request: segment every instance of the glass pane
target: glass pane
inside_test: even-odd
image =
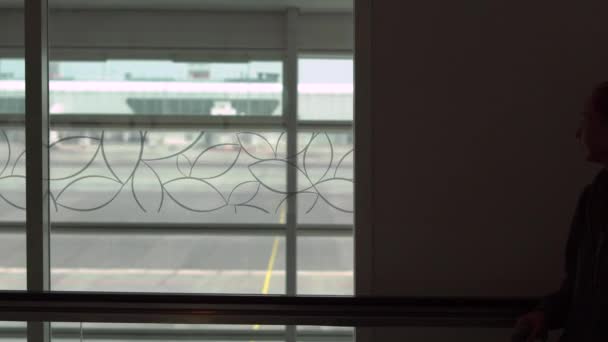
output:
[[[102,341],[178,341],[182,340],[223,342],[232,341],[241,341],[245,342],[256,341],[260,342],[269,341],[287,341],[285,326],[255,325],[228,325],[142,324],[120,323],[52,323],[51,328],[53,341]],[[346,327],[311,326],[298,326],[296,341],[321,342],[327,341],[346,342],[354,342],[354,328]]]
[[[303,133],[298,134],[298,223],[303,224],[353,224],[354,202],[353,193],[354,189],[353,180],[354,155],[352,131],[320,131]]]
[[[352,236],[333,236],[328,233],[319,236],[311,236],[299,235],[297,251],[298,253],[298,270],[297,274],[298,290],[298,294],[303,295],[354,295],[353,274],[354,255],[353,251],[354,241]]]
[[[17,226],[2,225],[0,236],[0,290],[24,290],[26,287],[26,257],[25,246],[26,244],[24,224]]]
[[[298,326],[297,329],[296,341],[301,342],[355,342],[355,329],[351,327],[315,326]]]
[[[12,127],[6,124],[0,127],[0,222],[18,222],[25,223],[25,130],[21,127]]]
[[[0,341],[5,342],[27,342],[26,326],[25,322],[0,321]]]
[[[187,324],[161,324],[117,323],[52,323],[51,328],[52,340],[65,342],[88,341],[119,341],[123,342],[132,341],[181,341],[185,340],[194,341],[241,341],[245,342],[256,341],[285,341],[285,326],[236,325],[209,325]]]
[[[116,60],[94,61],[55,61],[50,64],[50,114],[121,114],[144,115],[186,115],[205,116],[280,115],[282,111],[282,63],[277,61],[254,61],[235,63],[208,62],[204,63],[184,62],[176,62],[168,60]]]
[[[261,129],[238,124],[243,130],[205,125],[199,116],[230,116],[235,120],[282,115],[283,81],[283,64],[278,46],[282,37],[266,30],[274,30],[279,14],[255,15],[245,11],[229,12],[216,8],[211,12],[202,1],[184,2],[175,7],[174,1],[143,2],[139,4],[49,0],[50,54],[50,111],[57,123],[50,131],[50,169],[52,235],[51,240],[52,289],[57,290],[270,294],[285,294],[285,243],[283,229],[286,215],[286,169],[283,125]],[[126,115],[140,118],[132,125],[123,125]],[[151,5],[175,10],[152,10]]]
[[[25,110],[25,74],[23,29],[23,0],[11,1],[11,6],[0,6],[0,15],[3,19],[0,25],[4,34],[0,34],[0,290],[24,290],[26,286],[25,214],[25,132],[23,123]]]
[[[286,169],[284,141],[286,136],[279,132],[243,132],[188,130],[83,129],[55,129],[50,133],[51,185],[52,202],[51,216],[54,223],[63,222],[182,223],[243,223],[285,223]]]
[[[266,294],[285,294],[285,244],[283,235],[260,235],[228,233],[211,234],[200,232],[176,232],[176,228],[169,225],[161,229],[164,233],[111,233],[106,229],[101,230],[90,227],[64,232],[58,227],[52,235],[51,267],[52,273],[51,285],[53,290],[155,292],[208,293]]]
[[[299,118],[302,120],[353,120],[353,59],[323,58],[300,58],[299,63],[298,108]]]
[[[23,58],[0,57],[0,115],[5,114],[25,114],[25,64]]]
[[[26,288],[25,209],[26,204],[25,183],[25,133],[22,127],[0,124],[0,290],[21,290]],[[0,121],[3,119],[0,113]]]

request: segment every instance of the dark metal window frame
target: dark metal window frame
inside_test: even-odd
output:
[[[81,126],[94,125],[126,127],[142,126],[165,128],[189,127],[193,124],[207,128],[277,128],[285,130],[288,135],[288,155],[295,156],[297,151],[297,132],[318,129],[337,131],[350,131],[354,127],[351,121],[298,121],[297,105],[298,49],[297,43],[298,29],[298,9],[290,8],[285,12],[283,63],[284,73],[283,116],[278,118],[269,117],[215,118],[171,117],[149,116],[125,117],[98,115],[48,115],[48,0],[25,0],[26,115],[3,115],[3,123],[9,125],[26,125],[26,187],[27,293],[35,303],[42,304],[47,295],[53,295],[50,288],[50,228],[48,192],[49,158],[47,150],[49,126]],[[317,226],[311,225],[297,226],[297,197],[291,196],[288,201],[287,220],[285,225],[268,229],[280,228],[286,234],[287,296],[295,296],[297,285],[296,234],[343,235],[353,235],[352,226]],[[30,342],[48,342],[50,337],[49,321],[66,320],[65,316],[59,312],[43,317],[32,312],[21,311],[25,316],[18,315],[15,307],[7,311],[5,306],[3,313],[10,312],[13,321],[17,316],[28,321],[27,335]],[[183,231],[228,231],[225,226],[182,226]],[[295,190],[296,182],[295,170],[287,171],[288,190]],[[295,341],[295,322],[290,320],[287,329],[287,340]],[[140,224],[123,228],[140,231],[161,231],[161,226],[145,229]],[[84,227],[59,224],[52,229],[82,231]],[[143,313],[132,312],[133,318],[120,321],[145,322]],[[109,231],[119,227],[110,225],[96,228]],[[90,294],[100,301],[105,300],[102,294]],[[277,317],[267,323],[281,324],[281,320]],[[169,314],[165,320],[172,321],[178,317]],[[265,296],[259,304],[270,303]],[[256,316],[251,316],[241,323],[246,323]],[[243,300],[252,299],[256,296],[245,296]],[[60,312],[67,313],[71,309],[63,308]],[[172,233],[176,232],[176,227],[172,227]],[[241,225],[240,229],[250,228]],[[39,294],[44,297],[34,297]],[[85,321],[84,316],[79,321]]]

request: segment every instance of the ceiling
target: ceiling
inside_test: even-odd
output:
[[[292,7],[297,8],[304,12],[351,12],[353,7],[353,0],[48,0],[49,8],[80,9],[140,9],[163,10],[227,10],[234,11],[238,10],[271,11],[283,10]],[[22,7],[25,0],[0,0],[0,8],[17,8]]]

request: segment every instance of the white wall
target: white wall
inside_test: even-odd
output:
[[[373,1],[372,19],[371,85],[373,137],[373,293],[378,295],[439,296],[537,296],[555,288],[561,278],[562,252],[571,215],[581,186],[591,180],[592,170],[584,164],[573,134],[584,99],[592,84],[608,78],[608,27],[604,19],[608,3],[588,0],[563,4],[547,0],[531,2],[499,0],[485,1],[448,1],[427,0],[414,2]]]

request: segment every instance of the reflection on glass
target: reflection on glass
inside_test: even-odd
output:
[[[50,64],[50,114],[124,114],[147,115],[203,115],[208,116],[281,115],[282,83],[282,63],[256,61],[237,63],[196,63],[176,62],[165,60],[109,60],[91,62],[55,61]]]
[[[122,222],[261,223],[285,223],[286,169],[284,146],[285,134],[277,132],[184,131],[73,129],[52,131],[50,144],[52,217],[54,221]]]
[[[96,232],[94,228],[89,228],[90,232],[83,228],[82,233],[53,233],[51,239],[51,286],[53,290],[92,291],[210,293],[267,294],[285,294],[285,245],[283,236],[262,235],[210,234],[201,233],[179,234],[172,232],[171,226],[167,226],[161,234],[111,234],[106,232]]]
[[[321,236],[298,236],[298,245],[297,249],[298,257],[298,268],[297,272],[298,294],[303,295],[353,295],[354,290],[353,283],[353,265],[354,261],[353,242],[353,238],[346,236],[338,236],[325,235]]]
[[[323,58],[299,58],[298,110],[299,118],[303,120],[353,120],[353,59]]]
[[[354,155],[352,134],[349,130],[345,132],[318,132],[300,133],[298,137],[298,154],[298,222],[306,224],[352,224],[354,208],[353,187],[353,163]]]

